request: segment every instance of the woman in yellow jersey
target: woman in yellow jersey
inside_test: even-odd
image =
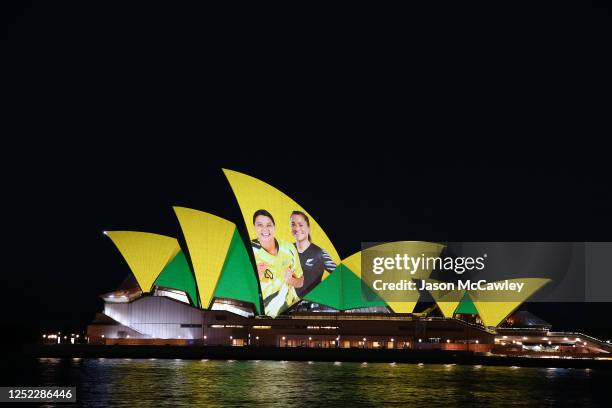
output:
[[[295,288],[300,288],[304,283],[304,278],[297,250],[294,245],[274,238],[275,227],[274,217],[267,211],[262,209],[253,213],[253,222],[257,238],[251,241],[263,297],[265,314],[274,318],[299,300]]]

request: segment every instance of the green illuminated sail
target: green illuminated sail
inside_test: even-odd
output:
[[[239,234],[237,229],[235,229],[230,244],[220,277],[214,292],[214,297],[234,299],[243,301],[253,303],[258,314],[261,314],[260,307],[258,282],[254,270],[254,268],[249,257],[244,244]]]
[[[155,285],[172,289],[184,291],[188,296],[192,304],[197,306],[197,295],[196,284],[192,273],[190,269],[184,253],[180,250],[161,273],[155,282]]]
[[[386,303],[370,288],[366,285],[362,283],[361,279],[344,264],[340,264],[330,276],[318,285],[309,293],[303,298],[309,301],[322,304],[340,310],[344,310],[380,306],[386,306]]]
[[[460,302],[455,311],[455,314],[474,314],[474,315],[478,314],[478,310],[477,310],[468,293],[466,292],[465,292],[463,297]]]

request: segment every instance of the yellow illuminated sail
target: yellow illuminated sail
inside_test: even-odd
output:
[[[200,303],[203,308],[209,308],[215,288],[219,279],[236,225],[224,219],[208,213],[183,207],[173,207],[182,229],[188,249],[199,291]]]
[[[325,232],[311,215],[295,201],[285,194],[274,187],[260,180],[245,174],[231,170],[222,169],[229,182],[238,202],[250,237],[254,239],[256,235],[252,220],[253,213],[260,209],[264,209],[271,213],[275,220],[275,238],[291,243],[295,242],[290,229],[290,216],[293,210],[303,211],[309,217],[311,236],[314,243],[327,251],[336,264],[340,263],[340,258],[335,248]],[[299,185],[300,180],[296,178],[296,185]]]
[[[361,253],[370,250],[390,255],[395,254],[407,255],[411,257],[438,257],[441,252],[444,248],[444,245],[421,241],[395,241],[376,245],[359,253],[359,258],[353,258],[359,262],[358,271],[354,271],[360,277],[362,276],[361,265]],[[395,299],[395,294],[393,300],[385,299],[386,296],[381,295],[393,312],[400,313],[412,313],[415,307],[418,302],[419,294],[417,290],[403,292],[401,301]],[[428,279],[433,269],[433,263],[432,265],[418,268],[413,274],[406,275],[405,279]],[[352,262],[357,269],[356,262]]]
[[[455,311],[461,300],[463,296],[464,290],[458,290],[430,290],[429,292],[433,297],[444,316],[444,317],[448,318],[453,317]],[[439,281],[432,279],[427,279],[427,282],[434,283],[439,283]]]
[[[149,292],[153,284],[161,272],[180,250],[179,244],[175,238],[165,236],[151,233],[130,231],[106,231],[105,233],[113,242],[119,250],[128,264],[140,287],[143,292]]]
[[[539,289],[551,281],[550,279],[538,278],[519,278],[507,280],[510,282],[524,283],[524,286],[520,293],[497,290],[489,290],[485,291],[472,290],[468,291],[483,323],[486,327],[497,326],[509,315]]]

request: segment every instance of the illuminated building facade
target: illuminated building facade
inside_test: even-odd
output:
[[[373,348],[423,350],[427,349],[548,353],[610,353],[610,346],[584,335],[554,334],[546,324],[532,324],[519,313],[513,314],[528,297],[547,283],[547,279],[524,278],[528,288],[520,301],[504,302],[492,301],[484,295],[462,291],[432,293],[435,304],[419,313],[415,312],[419,300],[418,293],[399,300],[388,301],[372,293],[364,295],[361,272],[361,251],[341,259],[327,235],[310,214],[290,198],[262,181],[234,171],[224,170],[239,203],[252,243],[253,253],[249,252],[234,223],[206,212],[182,207],[174,207],[185,245],[181,247],[177,238],[144,232],[122,231],[105,232],[119,250],[133,274],[117,291],[103,295],[104,309],[89,326],[87,336],[92,344],[173,344],[218,346],[349,348]],[[300,228],[304,228],[320,250],[326,269],[312,289],[302,297],[296,296],[316,256],[298,259]],[[439,253],[442,245],[424,242],[381,243],[381,247],[400,245],[417,253],[425,251]],[[420,270],[416,278],[428,278],[432,270]],[[272,253],[261,255],[267,241],[272,244]],[[277,261],[281,267],[274,269]]]

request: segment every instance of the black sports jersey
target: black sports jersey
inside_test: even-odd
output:
[[[300,288],[296,288],[297,295],[301,298],[313,289],[317,284],[321,282],[324,270],[326,270],[331,273],[336,269],[336,265],[327,252],[315,244],[311,243],[309,247],[302,253],[299,253],[300,262],[304,276],[304,285]]]

